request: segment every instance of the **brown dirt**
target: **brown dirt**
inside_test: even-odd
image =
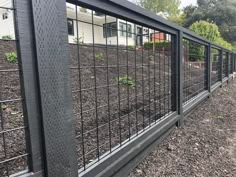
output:
[[[171,107],[170,94],[171,87],[166,86],[171,82],[171,61],[167,51],[166,55],[156,52],[156,61],[149,61],[149,56],[153,53],[149,51],[137,51],[136,55],[137,73],[137,80],[135,84],[137,88],[137,104],[135,104],[135,88],[128,88],[125,86],[120,86],[120,100],[121,98],[120,111],[121,121],[119,124],[118,102],[118,85],[115,79],[118,75],[117,66],[117,53],[116,49],[108,49],[108,65],[112,66],[108,71],[109,78],[110,90],[109,94],[110,102],[115,104],[110,105],[111,119],[111,128],[112,148],[120,143],[119,134],[122,130],[121,140],[124,141],[129,137],[129,130],[128,126],[130,123],[130,136],[140,130],[169,112]],[[0,100],[21,98],[19,78],[18,63],[13,64],[6,61],[4,53],[15,51],[15,41],[0,41],[0,70],[11,70],[11,72],[0,72]],[[4,147],[3,136],[0,134],[0,161],[24,154],[26,152],[25,141],[25,130],[17,130],[9,133],[5,133],[6,149],[6,157],[4,153]],[[76,115],[76,134],[81,135],[81,126],[79,94],[79,85],[78,60],[78,51],[76,45],[70,45],[70,57],[71,61],[73,99],[74,105],[74,111]],[[94,111],[90,113],[83,113],[84,121],[84,133],[86,160],[86,164],[97,157],[96,145],[97,147],[96,124]],[[94,75],[94,69],[90,66],[94,66],[93,53],[91,46],[82,46],[80,49],[80,61],[83,68],[81,76],[81,85],[82,89],[91,89],[94,85],[95,78]],[[4,130],[8,130],[24,126],[22,106],[20,101],[2,105],[3,112],[0,121],[2,120]],[[98,109],[99,138],[100,148],[100,156],[109,150],[108,107],[105,106]],[[107,63],[105,50],[95,46],[95,54],[103,53],[102,59],[96,59],[95,63],[96,67],[97,83],[97,87],[102,87],[107,85],[107,72],[106,67]],[[199,77],[203,71],[185,65],[188,74],[186,80],[192,80],[184,85],[190,89],[185,89],[185,95],[192,95],[199,90]],[[90,110],[95,108],[95,99],[94,90],[84,91],[82,98],[83,110]],[[18,172],[26,168],[26,157],[21,159],[12,161],[8,163],[8,169],[11,174]],[[127,52],[124,50],[119,50],[120,77],[127,74]],[[97,106],[107,105],[108,91],[106,87],[97,89]],[[135,51],[128,51],[128,62],[129,66],[128,71],[130,77],[134,80],[135,76]],[[77,137],[77,145],[78,157],[82,157],[81,136]],[[7,165],[0,165],[0,176],[6,175]],[[127,98],[128,90],[130,95],[129,106]],[[154,117],[155,111],[160,114]],[[197,87],[190,87],[196,83]],[[136,119],[138,123],[136,131]],[[157,77],[154,79],[155,71]],[[156,94],[154,91],[156,86]],[[81,163],[83,159],[79,159]],[[136,115],[136,108],[138,110]],[[0,126],[0,133],[2,128]]]
[[[236,177],[236,111],[235,107],[236,103],[236,81],[234,81],[225,87],[216,91],[210,99],[201,104],[201,106],[185,119],[183,127],[172,132],[170,136],[157,147],[153,151],[149,156],[145,158],[129,176],[130,177],[194,177],[192,176],[201,177]]]

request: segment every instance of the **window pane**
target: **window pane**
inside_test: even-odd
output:
[[[68,24],[68,34],[70,35],[74,35],[74,29],[73,20],[69,19],[67,20]]]

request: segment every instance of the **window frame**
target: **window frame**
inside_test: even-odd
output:
[[[110,22],[108,23],[104,23],[103,26],[103,38],[116,37],[117,37],[117,22]],[[116,28],[113,28],[113,24],[115,27]],[[115,32],[112,31],[115,30]]]
[[[127,23],[123,22],[120,21],[119,23],[119,27],[120,35],[121,37],[125,37],[132,38],[132,25]],[[127,27],[130,27],[130,31],[128,31],[129,28]],[[126,34],[127,32],[128,34],[129,35]],[[122,29],[121,27],[122,25]]]
[[[8,13],[6,12],[5,11],[2,15],[2,20],[7,20],[9,17]]]
[[[67,19],[68,33],[68,35],[73,36],[75,35],[74,30],[74,20],[70,18],[67,18]],[[68,22],[71,21],[72,23],[72,34],[69,33],[69,29],[70,31],[69,27],[69,23]]]

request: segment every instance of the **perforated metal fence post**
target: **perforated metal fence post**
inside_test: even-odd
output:
[[[206,63],[207,65],[206,69],[207,68],[206,74],[207,84],[207,88],[210,94],[211,92],[211,66],[212,68],[211,59],[211,43],[208,43],[210,44],[206,47],[207,51],[206,49],[207,55],[206,59],[207,61]]]
[[[173,73],[171,79],[172,79],[171,84],[172,82],[171,87],[171,92],[174,96],[171,97],[172,100],[170,101],[173,103],[171,108],[172,111],[176,111],[178,108],[178,88],[177,90],[178,82],[178,55],[177,57],[178,53],[178,50],[177,45],[178,47],[177,43],[178,43],[177,39],[179,39],[175,36],[172,36],[171,39],[171,56],[176,59],[175,60],[171,65],[171,72]]]
[[[181,117],[179,123],[178,121],[178,125],[179,127],[183,125],[183,118],[184,120],[183,111],[183,60],[184,60],[183,56],[184,52],[183,53],[184,48],[183,43],[183,32],[181,31],[179,31],[177,45],[176,45],[178,57],[176,57],[177,59],[177,64],[178,70],[177,68],[178,77],[177,81],[178,79],[177,96],[178,102],[177,107],[178,113],[180,116]]]
[[[66,2],[63,0],[56,0],[52,1],[44,0],[36,0],[34,1],[24,0],[17,1],[17,11],[19,28],[20,48],[22,63],[26,96],[26,104],[29,112],[29,127],[31,131],[31,146],[32,160],[33,164],[31,168],[36,171],[40,170],[41,166],[41,160],[40,142],[39,134],[42,133],[44,142],[43,147],[44,151],[45,171],[46,176],[53,177],[74,177],[78,176],[77,167],[77,163],[75,141],[75,131],[74,127],[75,121],[72,112],[72,107],[71,84],[68,51],[68,35],[66,9]],[[42,129],[40,126],[40,119],[42,119]],[[36,97],[38,92],[40,98]],[[39,117],[39,108],[41,114]],[[40,105],[38,104],[40,99]]]
[[[23,107],[24,113],[25,123],[28,128],[28,131],[26,131],[26,140],[27,150],[30,155],[28,159],[28,163],[30,172],[37,173],[42,173],[43,167],[43,157],[42,134],[41,113],[39,93],[39,89],[36,64],[36,56],[34,42],[31,5],[28,0],[22,0],[18,1],[15,1],[15,7],[17,10],[15,10],[16,36],[18,36],[17,44],[18,54],[18,58],[20,62],[21,80],[21,85],[25,91],[22,93],[24,96],[24,103]]]

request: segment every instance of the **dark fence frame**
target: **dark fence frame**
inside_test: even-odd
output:
[[[68,46],[66,16],[66,5],[65,0],[55,0],[51,1],[43,0],[34,1],[26,0],[16,1],[16,33],[18,37],[18,55],[20,56],[22,71],[22,88],[25,94],[25,115],[28,119],[29,133],[29,142],[28,142],[30,154],[29,165],[29,173],[17,176],[42,176],[73,177],[78,176],[78,169],[77,165],[74,129],[75,120],[72,114],[71,86],[68,52]],[[175,112],[129,142],[83,172],[79,175],[84,177],[101,176],[125,176],[151,151],[154,146],[162,141],[176,125],[182,127],[184,118],[190,111],[194,110],[196,106],[211,95],[211,93],[228,81],[233,77],[232,72],[228,69],[227,77],[222,78],[223,67],[222,63],[223,51],[232,56],[233,61],[227,60],[235,73],[236,69],[236,54],[201,37],[156,15],[130,3],[124,0],[66,0],[68,2],[103,12],[121,18],[125,18],[131,22],[139,23],[151,27],[157,28],[175,36],[176,66],[176,92],[177,96],[175,102],[176,108]],[[183,73],[182,69],[183,61],[183,38],[196,42],[205,46],[207,50],[207,74],[205,79],[207,80],[207,89],[183,106]],[[220,82],[211,86],[211,47],[220,50],[220,58],[221,66],[220,70],[221,76]]]

